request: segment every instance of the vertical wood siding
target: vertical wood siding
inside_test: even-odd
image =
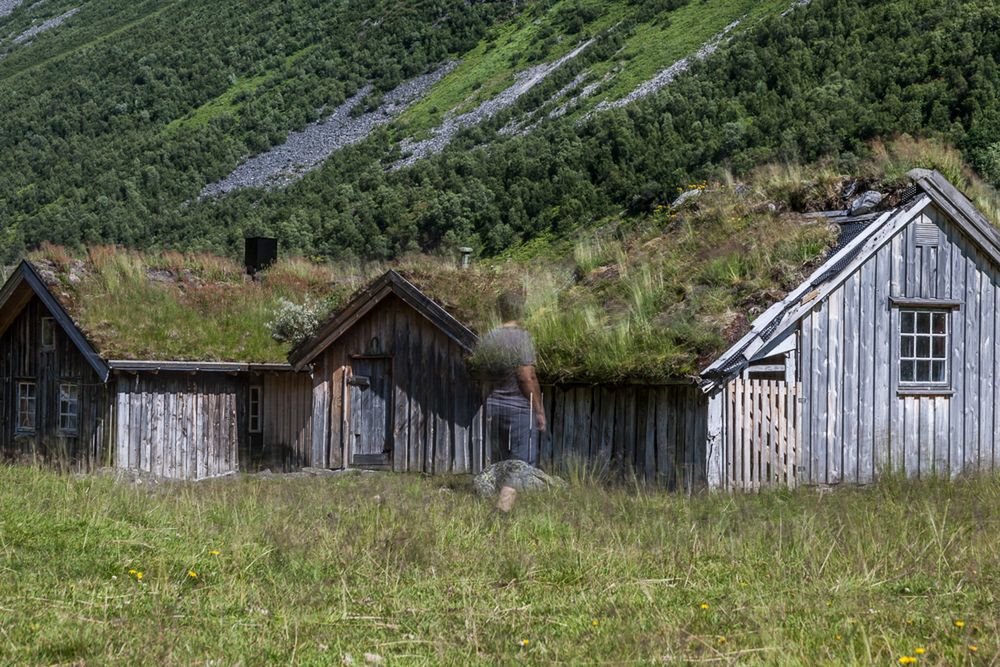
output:
[[[453,473],[477,472],[497,458],[500,446],[496,424],[486,415],[484,388],[467,373],[465,351],[416,311],[396,297],[389,297],[357,322],[319,357],[314,366],[313,399],[330,406],[327,466],[352,466],[351,393],[355,388],[348,384],[357,356],[384,355],[392,359],[392,391],[387,404],[392,412],[388,428],[392,452],[390,466],[396,472]],[[693,385],[659,386],[630,386],[559,385],[542,387],[549,429],[536,440],[542,466],[558,470],[569,462],[579,462],[599,472],[634,474],[640,480],[673,488],[689,488],[705,484],[705,440],[707,436],[707,398]]]
[[[48,462],[69,470],[84,471],[110,464],[112,435],[107,388],[63,331],[56,325],[53,349],[43,349],[41,345],[41,320],[50,315],[37,297],[33,297],[0,338],[0,450],[8,458],[27,458]],[[17,433],[17,384],[19,380],[36,381],[36,428],[33,434]],[[78,385],[78,428],[76,434],[61,433],[59,429],[59,381],[68,381]]]
[[[539,465],[558,472],[571,465],[581,465],[600,475],[633,477],[639,481],[681,491],[706,485],[707,396],[692,385],[546,385],[542,389],[548,429],[538,437]],[[500,450],[499,432],[487,413],[485,420],[485,436],[490,445],[487,451],[494,452]]]
[[[1000,270],[936,208],[930,205],[921,216],[890,239],[843,284],[802,318],[799,331],[799,365],[803,390],[803,422],[799,481],[812,484],[867,483],[885,471],[901,472],[911,477],[954,476],[964,471],[996,470],[1000,453],[995,415],[1000,406],[1000,394],[993,384],[1000,368],[995,339],[1000,320],[996,307],[1000,302]],[[949,316],[951,395],[917,396],[898,392],[896,367],[899,351],[899,309],[891,307],[890,297],[957,300],[962,305]],[[917,223],[932,224],[938,235],[937,246],[916,243]]]
[[[273,470],[290,471],[314,464],[312,453],[312,379],[305,373],[224,374],[218,373],[163,373],[120,374],[115,381],[115,458],[117,467],[137,470],[162,477],[178,479],[200,479],[240,470],[247,471],[265,467]],[[249,434],[249,386],[261,386],[261,434]]]
[[[137,470],[161,477],[179,479],[201,479],[239,470],[240,441],[246,437],[245,381],[236,377],[213,373],[190,375],[170,373],[142,373],[135,375],[120,375],[115,382],[116,392],[116,435],[117,467]]]
[[[313,381],[307,373],[284,373],[266,373],[259,383],[262,388],[262,466],[288,471],[308,466],[322,466],[326,462],[317,459],[313,450]],[[318,408],[323,409],[322,403]]]
[[[390,296],[362,318],[319,357],[314,365],[313,397],[318,405],[329,405],[327,437],[317,448],[323,450],[325,467],[351,466],[352,448],[347,426],[351,423],[349,394],[352,388],[345,383],[351,377],[353,360],[357,355],[385,355],[392,358],[392,390],[386,404],[392,412],[387,436],[391,442],[391,468],[396,472],[461,473],[477,471],[483,460],[482,443],[475,435],[474,425],[481,423],[481,399],[478,386],[468,374],[465,362],[466,352],[443,332],[397,297]]]

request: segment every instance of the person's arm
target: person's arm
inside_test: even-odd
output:
[[[546,427],[546,420],[540,387],[535,370],[533,365],[522,365],[517,368],[516,374],[519,387],[523,395],[530,398],[533,412],[535,416],[536,426],[539,431],[545,431]]]

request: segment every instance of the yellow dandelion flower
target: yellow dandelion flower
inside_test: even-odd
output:
[[[719,644],[723,644],[727,642],[727,638],[725,636],[721,636],[721,635],[717,638]]]
[[[216,556],[220,555],[221,552],[218,550],[213,550],[209,552],[209,555]]]
[[[130,569],[128,572],[129,575],[133,575],[134,576],[137,572],[138,571],[134,569]]]
[[[198,578],[198,573],[193,570],[189,570],[187,574],[189,578],[194,579]]]
[[[836,641],[840,641],[842,638],[842,636],[838,634],[839,635],[835,635],[835,639]]]
[[[525,647],[529,645],[530,641],[527,639],[524,639],[520,640],[520,645],[523,647]]]
[[[917,647],[914,652],[918,655],[922,655],[926,652],[925,648],[921,647]]]
[[[912,656],[903,656],[898,659],[898,663],[903,665],[912,664],[917,662],[916,658]]]
[[[963,620],[956,620],[955,619],[954,624],[955,627],[960,629],[964,627],[965,623]]]
[[[704,610],[709,609],[709,604],[707,603],[702,603],[700,606],[700,608]]]
[[[974,653],[978,651],[978,646],[976,645],[969,645],[968,648],[969,651]]]
[[[135,578],[138,580],[142,580],[144,572],[138,571],[135,574]]]
[[[593,625],[591,626],[597,626],[599,625],[599,621],[597,619],[593,619],[591,624]]]

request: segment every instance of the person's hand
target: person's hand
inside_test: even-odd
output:
[[[539,432],[543,432],[546,430],[547,422],[544,413],[539,412],[535,414],[536,420],[536,427]]]

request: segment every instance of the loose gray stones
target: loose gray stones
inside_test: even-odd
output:
[[[561,488],[566,485],[565,481],[557,477],[551,476],[539,469],[519,460],[506,460],[491,465],[485,469],[473,479],[473,488],[477,494],[486,497],[496,496],[503,486],[509,486],[519,491],[547,490],[553,488]]]
[[[676,209],[680,208],[690,201],[692,201],[698,198],[703,194],[704,190],[699,188],[694,189],[690,189],[684,192],[673,201],[670,206],[671,209]]]
[[[863,215],[872,211],[881,203],[883,196],[880,192],[874,191],[866,191],[851,202],[850,211],[850,216]]]

